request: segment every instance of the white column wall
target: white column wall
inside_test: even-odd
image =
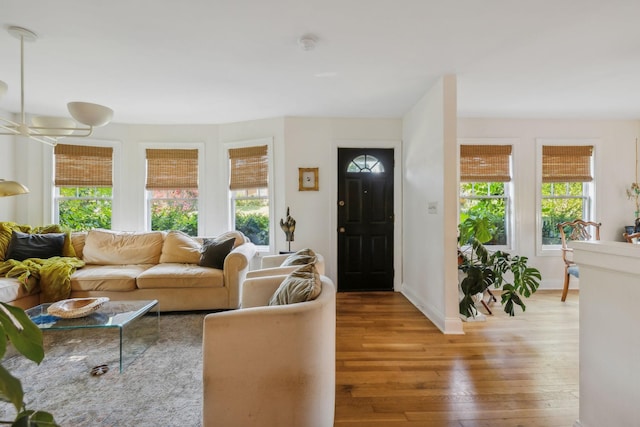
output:
[[[456,255],[457,235],[457,210],[456,199],[457,189],[456,84],[454,76],[445,76],[425,94],[403,119],[404,184],[403,252],[404,256],[403,285],[402,291],[433,323],[446,333],[462,333],[461,321],[458,315],[458,292]]]

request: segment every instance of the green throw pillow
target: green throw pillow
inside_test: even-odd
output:
[[[269,302],[269,306],[278,305],[283,305],[296,303],[314,300],[321,293],[321,281],[318,272],[313,264],[308,264],[297,269],[288,275],[280,285],[271,298]]]

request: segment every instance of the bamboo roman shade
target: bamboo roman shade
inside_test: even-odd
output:
[[[174,189],[198,189],[198,149],[146,149],[147,167],[147,171],[146,190]]]
[[[252,188],[264,188],[268,187],[268,159],[267,152],[268,146],[256,146],[233,149],[229,149],[230,167],[230,190],[236,190]]]
[[[551,182],[591,182],[593,179],[591,165],[591,160],[593,152],[593,146],[543,146],[542,173],[542,181],[546,183]]]
[[[511,181],[510,160],[512,149],[512,145],[460,145],[460,182],[507,182]]]
[[[60,187],[113,187],[112,170],[113,148],[109,147],[82,146],[76,145],[57,144],[54,149],[55,159],[55,186]]]

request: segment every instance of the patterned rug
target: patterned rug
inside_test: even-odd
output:
[[[22,381],[27,408],[51,412],[57,423],[63,427],[130,426],[144,427],[169,426],[201,426],[202,386],[202,328],[204,313],[161,313],[158,339],[126,366],[123,373],[119,373],[119,336],[117,330],[106,331],[93,329],[66,331],[44,331],[45,357],[39,366],[19,355],[3,361],[3,366]],[[144,335],[155,327],[156,317],[148,315],[141,318],[135,332]],[[0,420],[12,420],[16,415],[12,405],[0,401]],[[91,375],[92,368],[104,364],[108,365],[108,371],[101,375]],[[146,347],[129,344],[124,351],[140,350]]]

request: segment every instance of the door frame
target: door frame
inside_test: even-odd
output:
[[[331,242],[333,265],[336,265],[336,278],[337,276],[338,254],[337,247],[338,243],[337,232],[338,174],[337,168],[338,158],[338,148],[373,148],[394,149],[394,213],[395,217],[394,228],[394,258],[393,262],[394,270],[393,291],[400,292],[402,285],[402,251],[403,247],[402,234],[402,220],[403,216],[402,207],[402,167],[403,163],[402,144],[402,140],[356,140],[343,139],[332,141],[332,160],[334,173],[332,179],[332,194],[331,199],[332,203],[331,226]]]

